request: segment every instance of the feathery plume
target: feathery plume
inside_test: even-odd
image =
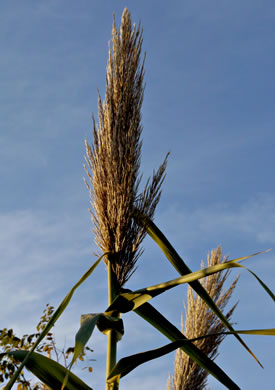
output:
[[[142,46],[142,31],[140,26],[132,25],[130,14],[128,10],[124,9],[121,20],[121,26],[118,31],[114,19],[112,33],[112,51],[109,44],[109,58],[107,66],[105,99],[103,103],[99,94],[98,101],[98,116],[99,122],[97,126],[93,116],[93,143],[91,147],[86,140],[86,164],[85,169],[90,181],[90,185],[85,181],[90,193],[92,210],[90,210],[94,229],[96,243],[104,253],[110,253],[106,262],[110,260],[119,286],[124,284],[135,270],[135,264],[142,251],[140,246],[145,234],[144,229],[136,224],[133,219],[133,211],[135,207],[149,217],[152,218],[161,193],[161,185],[164,179],[167,160],[167,156],[157,172],[153,174],[152,179],[148,181],[143,192],[138,195],[138,189],[141,178],[139,174],[142,142],[140,138],[142,130],[141,119],[141,108],[144,92],[143,82],[144,76],[144,59],[140,61]]]
[[[184,327],[182,317],[182,331],[188,339],[192,339],[204,335],[221,332],[227,330],[221,322],[198,295],[194,297],[192,288],[188,286],[187,299],[187,308],[185,307],[186,320]],[[199,366],[191,359],[182,350],[178,349],[176,353],[174,365],[174,375],[169,377],[167,388],[169,390],[202,390],[206,388],[208,373]],[[231,296],[236,286],[239,277],[236,278],[228,290],[223,290],[224,283],[229,275],[230,271],[215,273],[207,277],[201,282],[210,296],[222,312],[223,311]],[[218,347],[226,335],[217,335],[199,340],[195,342],[197,347],[213,360],[218,356]],[[222,258],[222,251],[220,245],[216,249],[211,251],[211,255],[208,254],[207,262],[208,266],[212,266],[227,261],[228,257]],[[226,315],[226,319],[230,319],[237,305],[236,303]],[[202,262],[201,268],[204,268],[204,263]]]

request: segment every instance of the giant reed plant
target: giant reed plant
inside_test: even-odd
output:
[[[139,190],[141,176],[139,172],[141,151],[141,108],[143,97],[144,61],[141,57],[142,51],[142,28],[132,24],[129,11],[125,9],[122,16],[120,29],[113,23],[112,38],[107,69],[105,99],[98,98],[98,125],[93,118],[93,140],[91,145],[86,141],[86,162],[85,169],[89,179],[86,183],[91,197],[91,214],[96,242],[101,253],[96,261],[67,294],[32,347],[29,352],[20,350],[10,351],[9,355],[22,362],[5,389],[9,390],[15,382],[21,370],[25,367],[32,371],[40,380],[52,389],[87,390],[92,388],[71,372],[71,368],[81,353],[96,327],[107,336],[106,390],[114,390],[119,388],[120,379],[141,364],[169,353],[179,348],[204,370],[230,389],[239,389],[236,383],[210,358],[178,329],[148,302],[156,296],[183,283],[188,283],[230,333],[256,358],[240,337],[239,333],[274,335],[275,329],[248,331],[235,331],[218,306],[198,280],[226,269],[243,266],[238,263],[254,255],[247,256],[211,266],[202,270],[192,272],[153,221],[154,212],[160,197],[167,161],[167,155],[160,167],[147,182],[143,191]],[[93,272],[102,260],[106,263],[108,275],[108,307],[100,313],[81,315],[80,328],[75,337],[74,355],[68,369],[56,362],[34,351],[66,308],[76,290]],[[149,235],[157,244],[180,276],[173,280],[133,291],[125,288],[125,284],[136,269],[136,263],[142,252],[141,244],[145,234]],[[121,315],[133,311],[169,339],[169,343],[159,348],[124,357],[117,362],[116,346],[118,342],[123,342],[124,327]],[[253,274],[274,301],[274,295],[268,288],[253,272],[249,271]],[[202,333],[199,337],[208,337]]]
[[[98,110],[99,124],[93,126],[93,144],[92,148],[86,140],[87,164],[91,172],[85,167],[91,186],[86,181],[90,194],[92,207],[91,212],[96,242],[102,252],[106,253],[105,260],[108,271],[108,293],[109,305],[112,304],[119,291],[132,274],[135,269],[136,262],[141,253],[140,245],[145,234],[144,227],[135,223],[133,216],[134,207],[136,207],[149,218],[153,217],[155,208],[160,198],[160,189],[164,176],[166,164],[166,159],[152,179],[148,182],[142,194],[138,193],[140,178],[139,172],[141,153],[141,108],[144,91],[143,83],[144,73],[143,62],[140,61],[142,44],[142,34],[140,26],[133,28],[128,10],[124,10],[122,17],[120,30],[118,31],[114,21],[112,35],[112,51],[109,47],[109,59],[107,68],[105,101],[102,103],[100,95],[98,99]],[[107,370],[108,376],[115,363],[116,347],[115,333],[111,330],[108,335]]]

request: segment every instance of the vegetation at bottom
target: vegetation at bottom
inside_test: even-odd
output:
[[[147,181],[144,188],[140,190],[141,176],[140,172],[141,150],[141,109],[144,93],[144,69],[145,59],[142,55],[143,32],[140,25],[132,24],[130,13],[127,8],[122,13],[121,24],[117,29],[114,19],[112,31],[112,43],[109,47],[105,98],[98,97],[98,123],[93,119],[93,133],[91,142],[85,141],[86,149],[85,169],[87,176],[86,185],[90,195],[91,208],[90,212],[95,239],[99,252],[96,260],[67,294],[56,310],[47,306],[34,334],[26,335],[19,339],[12,329],[2,329],[0,335],[0,380],[8,382],[4,385],[5,390],[10,390],[15,384],[18,389],[91,390],[93,384],[87,383],[71,372],[74,364],[91,352],[87,344],[96,328],[107,336],[106,373],[106,390],[118,390],[121,379],[140,365],[176,350],[175,369],[168,382],[168,389],[206,389],[207,375],[213,375],[226,389],[239,390],[238,384],[215,361],[219,346],[225,336],[229,335],[237,340],[240,348],[245,348],[249,356],[255,359],[255,364],[262,364],[242,338],[243,334],[275,336],[275,329],[257,329],[235,330],[231,321],[235,305],[226,314],[224,310],[238,282],[237,278],[227,290],[224,285],[230,269],[235,268],[249,272],[267,293],[267,299],[275,300],[273,292],[253,271],[245,267],[241,262],[264,252],[260,252],[234,259],[223,259],[220,246],[210,253],[207,266],[193,272],[154,222],[155,210],[160,199],[162,186],[165,179],[168,153],[163,162]],[[108,296],[108,307],[97,313],[81,315],[79,329],[75,337],[75,345],[65,350],[58,351],[52,329],[55,323],[67,307],[76,291],[91,275],[101,262],[105,263],[108,276],[107,292]],[[174,279],[133,291],[125,288],[128,280],[134,276],[139,258],[143,252],[142,243],[146,234],[152,239],[179,275]],[[131,311],[141,317],[156,330],[168,338],[166,345],[117,359],[117,343],[123,342],[124,328],[122,316]],[[149,303],[154,297],[185,283],[189,285],[184,325],[179,329]],[[26,378],[25,369],[29,370],[40,382],[34,382]],[[91,372],[92,366],[88,365],[87,369]]]

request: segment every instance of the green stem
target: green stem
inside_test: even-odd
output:
[[[107,347],[106,370],[106,378],[108,377],[112,369],[116,365],[117,343],[117,339],[115,331],[110,330],[107,336]],[[111,261],[109,255],[108,264],[108,304],[111,305],[115,298],[118,292],[116,276],[112,269]],[[106,383],[105,390],[118,390],[119,386],[116,382],[110,385]]]

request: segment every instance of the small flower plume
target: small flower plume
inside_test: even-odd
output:
[[[192,287],[188,287],[187,300],[187,308],[185,308],[186,319],[184,327],[182,322],[182,331],[189,340],[200,336],[222,332],[227,330],[222,323],[200,297],[196,294],[194,298]],[[167,390],[201,390],[206,389],[208,373],[204,370],[187,355],[182,350],[178,349],[175,357],[173,378],[169,378]],[[222,288],[229,275],[230,271],[216,273],[207,277],[201,282],[205,289],[222,312],[231,297],[239,278],[238,276],[227,291]],[[218,347],[226,335],[216,335],[214,336],[201,339],[195,342],[196,346],[206,354],[212,360],[216,358],[218,354]],[[207,260],[208,266],[213,266],[224,262],[228,260],[226,257],[222,259],[222,251],[219,245],[218,248],[212,251]],[[237,305],[235,304],[225,316],[229,321]],[[204,262],[200,268],[204,268]]]
[[[96,243],[103,252],[110,254],[107,261],[111,261],[119,286],[123,285],[129,278],[134,271],[136,262],[142,251],[140,246],[145,234],[144,229],[136,224],[133,219],[134,207],[152,219],[161,194],[161,186],[164,179],[168,154],[158,170],[147,183],[143,192],[139,195],[138,190],[140,181],[141,135],[142,130],[141,119],[141,108],[144,92],[143,82],[144,76],[144,59],[140,62],[142,46],[142,31],[140,26],[132,25],[130,14],[128,10],[124,9],[122,16],[120,29],[118,31],[114,20],[112,32],[112,51],[109,44],[109,58],[107,67],[105,100],[102,102],[100,94],[98,100],[98,126],[93,116],[93,142],[91,147],[86,140],[86,164],[85,169],[90,181],[90,185],[86,182],[90,194],[92,210],[90,210],[94,229]]]

